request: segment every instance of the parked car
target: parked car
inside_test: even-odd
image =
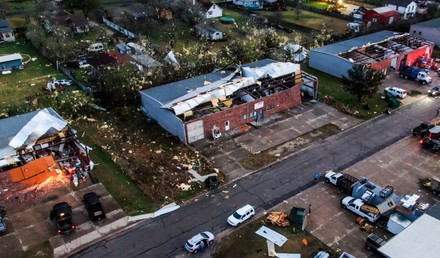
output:
[[[65,86],[70,86],[74,83],[72,82],[74,81],[66,79],[63,79],[55,81],[55,83]]]
[[[6,232],[7,228],[6,229],[6,224],[3,218],[0,216],[0,234]]]
[[[407,93],[407,91],[403,89],[395,87],[387,87],[384,89],[384,93],[387,94],[387,93],[392,95],[396,97],[402,98],[406,97]]]
[[[428,96],[433,96],[431,97],[440,96],[440,86],[436,86],[434,87],[429,90],[428,91]]]
[[[55,204],[50,214],[50,219],[53,220],[55,219],[58,234],[70,234],[74,229],[75,231],[76,227],[73,221],[72,212],[71,206],[66,202],[60,202],[62,203]]]
[[[373,233],[372,233],[368,235],[365,243],[365,247],[369,250],[373,251],[373,252],[377,253],[379,248],[387,243],[386,242],[386,241],[377,235]]]
[[[248,204],[240,208],[230,216],[228,217],[227,221],[229,225],[233,226],[237,226],[245,221],[254,215],[255,215],[255,211],[253,207],[250,205]]]
[[[431,152],[436,153],[440,151],[440,140],[432,139],[428,137],[421,139],[420,143],[422,146],[424,148],[431,151]]]
[[[78,63],[79,68],[84,69],[90,67],[92,66],[86,62],[88,61],[82,60]]]
[[[196,252],[201,251],[206,247],[212,245],[214,242],[214,236],[211,232],[205,231],[194,236],[186,242],[184,246],[187,251],[191,253],[198,253]]]
[[[412,135],[414,136],[418,136],[422,138],[424,138],[428,136],[429,134],[429,129],[433,128],[434,126],[434,125],[428,122],[422,122],[420,125],[412,129]]]
[[[86,193],[83,197],[83,202],[88,213],[89,217],[92,221],[98,221],[102,220],[106,218],[106,215],[104,211],[98,195],[94,192],[89,192],[91,193]]]

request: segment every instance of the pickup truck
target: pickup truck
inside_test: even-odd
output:
[[[420,180],[420,184],[424,187],[430,190],[434,195],[439,195],[440,197],[440,179],[439,179],[435,177],[430,177]]]
[[[325,182],[337,186],[340,190],[341,192],[351,194],[354,184],[360,180],[355,177],[345,173],[337,172],[330,170],[325,175]]]
[[[429,74],[429,71],[425,69],[422,69],[404,65],[404,66],[401,67],[399,72],[399,76],[406,79],[413,79],[423,84],[427,84],[432,82],[432,78]]]
[[[341,200],[341,206],[345,209],[347,209],[360,216],[366,219],[372,223],[376,221],[380,218],[380,214],[379,210],[375,207],[365,204],[361,199],[357,199],[350,196],[347,196]]]
[[[440,152],[440,140],[434,139],[427,137],[420,140],[420,143],[424,149],[430,150],[432,153],[436,153]]]
[[[414,136],[418,136],[422,138],[427,137],[429,134],[429,130],[434,127],[434,125],[428,122],[422,122],[420,125],[412,129],[412,135]]]

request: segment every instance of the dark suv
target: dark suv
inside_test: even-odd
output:
[[[386,244],[386,241],[377,235],[373,233],[372,233],[368,235],[365,244],[365,246],[367,249],[376,253],[380,253],[378,250],[380,247]]]
[[[70,205],[66,202],[62,202],[53,206],[53,208],[50,214],[50,219],[53,220],[55,219],[57,228],[57,233],[60,234],[70,234],[76,227],[74,224],[72,216],[72,210]]]
[[[434,126],[434,125],[428,122],[422,122],[421,124],[413,129],[412,130],[412,135],[414,136],[418,136],[422,138],[427,137],[429,134],[429,129],[433,128]]]
[[[98,195],[94,192],[89,192],[91,193],[86,193],[83,197],[83,202],[90,218],[93,221],[99,221],[105,219],[106,217],[105,213],[103,209]]]
[[[420,142],[423,148],[424,148],[431,151],[431,152],[436,153],[440,151],[440,140],[432,139],[427,137],[423,139]]]

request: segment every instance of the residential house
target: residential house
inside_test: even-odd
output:
[[[313,68],[337,77],[348,76],[347,71],[351,69],[355,64],[369,65],[377,70],[382,70],[386,72],[391,68],[398,70],[401,64],[409,65],[413,65],[416,61],[418,57],[423,56],[430,59],[435,43],[414,37],[408,33],[400,34],[390,31],[381,31],[370,34],[312,49],[309,54],[309,66]]]
[[[82,12],[78,12],[74,14],[65,11],[61,11],[52,16],[48,21],[52,30],[56,29],[60,29],[64,30],[69,33],[78,34],[85,33],[89,32],[89,24],[87,19]]]
[[[378,23],[385,26],[386,26],[400,19],[400,14],[396,11],[388,7],[378,7],[380,8],[369,9],[371,10],[366,10],[364,17],[365,22]]]
[[[203,24],[199,24],[195,26],[195,31],[197,35],[198,36],[210,40],[215,41],[224,39],[223,38],[223,33],[220,31],[216,29]]]
[[[14,31],[10,23],[5,20],[0,19],[0,42],[11,42],[15,41]]]
[[[437,46],[440,46],[440,18],[435,18],[437,19],[432,19],[424,22],[413,24],[411,25],[409,33],[413,36],[434,42]]]
[[[0,171],[6,171],[29,164],[42,158],[49,158],[54,160],[59,163],[77,162],[77,158],[84,165],[84,169],[90,169],[91,162],[88,156],[89,148],[78,142],[75,132],[61,116],[56,111],[51,108],[44,109],[35,111],[16,116],[0,119]],[[37,175],[26,174],[31,172],[26,170],[19,173],[18,174],[23,180]],[[35,172],[40,174],[41,170]],[[42,162],[46,164],[51,162]]]
[[[203,14],[204,17],[210,19],[208,18],[213,18],[222,17],[223,15],[223,10],[220,6],[215,3],[204,0],[198,0],[198,4],[199,4],[202,10]]]
[[[249,124],[258,125],[266,120],[264,118],[301,104],[302,90],[313,90],[312,96],[316,96],[318,84],[317,78],[302,72],[299,64],[278,62],[269,59],[265,59],[236,68],[223,70],[160,86],[147,89],[140,92],[142,104],[141,109],[149,119],[155,121],[171,134],[177,136],[182,142],[189,144],[205,138],[214,139],[227,132],[245,127]]]
[[[417,12],[418,5],[418,1],[408,0],[385,0],[384,6],[389,7],[389,8],[396,11],[400,14],[402,15],[403,19],[407,19],[411,17],[414,17]]]

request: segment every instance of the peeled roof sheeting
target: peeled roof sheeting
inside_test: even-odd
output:
[[[37,113],[16,135],[9,143],[10,146],[17,149],[25,145],[30,144],[34,142],[44,135],[48,133],[53,134],[57,132],[62,130],[68,123],[61,119],[50,114],[48,110],[44,109]]]

